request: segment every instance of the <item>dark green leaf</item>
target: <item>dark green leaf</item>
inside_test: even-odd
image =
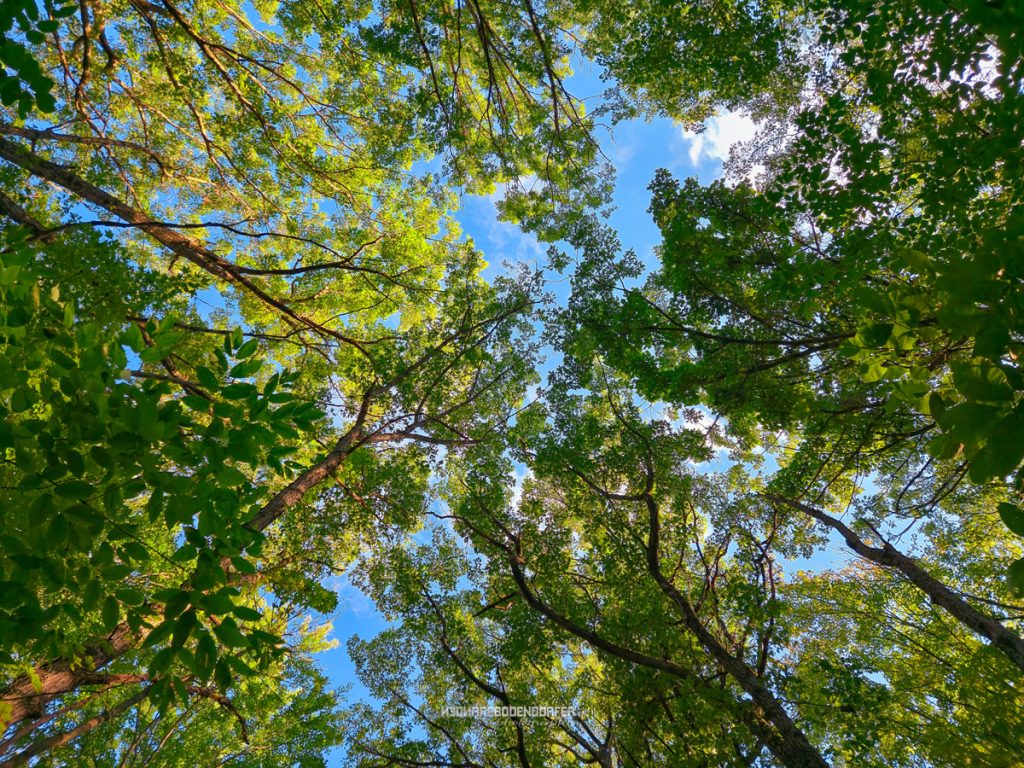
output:
[[[982,362],[962,363],[954,362],[951,366],[954,384],[960,393],[970,400],[985,402],[1005,402],[1013,399],[1013,390],[1008,381],[1005,373],[994,365],[988,362]]]
[[[105,600],[102,607],[101,615],[104,627],[108,631],[114,629],[118,624],[120,617],[120,606],[117,600],[112,596],[108,596]]]
[[[235,358],[242,360],[247,358],[253,354],[258,349],[259,343],[258,339],[250,339],[241,345],[235,353]]]
[[[1013,563],[1009,568],[1007,572],[1007,582],[1012,592],[1019,597],[1024,597],[1024,558],[1020,558]]]
[[[1011,531],[1019,536],[1024,536],[1024,509],[1014,504],[1004,502],[999,504],[998,509],[999,515],[1003,522]]]
[[[248,647],[249,643],[247,639],[240,631],[234,620],[229,617],[223,619],[220,623],[214,626],[214,632],[219,639],[226,645],[233,648],[241,648]]]

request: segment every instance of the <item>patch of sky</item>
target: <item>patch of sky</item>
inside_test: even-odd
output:
[[[630,120],[598,130],[600,150],[615,169],[615,185],[609,222],[618,234],[624,248],[631,248],[650,269],[657,266],[656,248],[661,235],[647,210],[651,193],[647,189],[657,169],[664,168],[681,178],[696,176],[703,184],[722,178],[732,147],[753,139],[759,125],[748,115],[727,111],[708,120],[701,132],[691,131],[668,119]],[[545,268],[547,246],[512,223],[500,219],[497,206],[507,187],[500,185],[489,195],[462,195],[459,209],[452,212],[462,231],[481,250],[488,265],[483,274],[488,279],[510,274],[518,265],[544,272],[556,301],[568,297],[568,279]],[[354,635],[368,640],[389,625],[368,597],[344,576],[331,581],[343,598],[331,618],[334,623],[333,636],[341,642],[337,648],[322,655],[321,663],[334,684],[351,687],[350,700],[372,701],[357,679],[344,645]],[[602,80],[599,67],[583,64],[567,82],[568,89],[582,98],[590,114],[600,109],[603,91],[615,84]],[[808,558],[791,558],[782,564],[787,573],[843,568],[848,559],[841,541],[829,539],[827,545]],[[725,472],[732,463],[726,450],[719,450],[709,461],[695,467],[701,473]],[[512,480],[512,500],[518,499],[529,470],[517,463]],[[440,171],[440,158],[417,162],[410,171],[415,175]],[[434,525],[442,525],[450,530],[450,521],[435,518],[414,536],[419,543],[428,542]],[[544,377],[561,362],[553,350],[547,349],[540,367]],[[345,754],[340,748],[332,753],[330,766],[345,765]],[[763,470],[768,471],[777,466],[775,458],[765,448]],[[652,418],[664,411],[664,404],[653,404]],[[470,586],[467,578],[459,587]],[[432,511],[443,514],[439,506]],[[529,178],[519,182],[528,185]]]

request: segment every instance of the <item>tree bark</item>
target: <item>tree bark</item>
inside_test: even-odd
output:
[[[962,624],[988,640],[1012,662],[1024,672],[1024,639],[994,618],[975,608],[950,588],[924,570],[917,561],[894,548],[890,543],[884,542],[882,547],[874,547],[866,543],[851,529],[841,521],[823,511],[798,501],[775,495],[763,494],[764,498],[799,510],[841,534],[849,548],[859,555],[872,562],[900,573],[909,581],[929,596],[932,602],[942,608]]]
[[[33,175],[64,188],[84,201],[100,207],[145,232],[177,255],[195,264],[212,275],[252,294],[261,301],[279,312],[297,325],[354,346],[365,355],[363,343],[297,313],[284,302],[272,296],[238,270],[234,264],[218,255],[198,241],[154,220],[149,216],[82,178],[65,167],[31,153],[7,139],[0,138],[0,158],[20,167]]]
[[[121,623],[103,643],[84,651],[90,662],[85,665],[77,664],[73,670],[69,661],[62,658],[36,669],[37,682],[28,676],[22,676],[10,684],[0,695],[0,703],[11,706],[11,715],[4,728],[41,715],[50,702],[86,683],[89,677],[116,658],[133,648],[148,635],[149,629],[143,628],[137,633],[132,632],[127,623]],[[246,525],[255,531],[262,531],[274,522],[289,508],[297,504],[307,492],[313,489],[341,465],[361,443],[358,441],[372,397],[372,392],[366,396],[353,426],[339,439],[334,448],[325,458],[300,475],[268,502]]]
[[[642,497],[648,511],[649,527],[646,551],[648,568],[658,586],[680,610],[686,627],[697,639],[700,644],[751,698],[755,705],[774,728],[767,741],[768,748],[788,768],[829,768],[829,765],[790,716],[776,696],[765,686],[761,678],[740,658],[732,654],[704,625],[691,603],[664,574],[661,567],[659,551],[660,531],[660,518],[658,506],[652,495],[650,482]]]
[[[117,705],[87,720],[68,731],[50,736],[35,743],[27,749],[0,762],[0,768],[15,768],[26,764],[34,757],[64,745],[126,711],[141,701],[149,694],[148,687],[142,689]]]

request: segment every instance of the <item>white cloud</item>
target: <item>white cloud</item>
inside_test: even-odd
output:
[[[358,618],[363,618],[380,615],[373,600],[360,589],[357,585],[353,584],[347,573],[327,578],[323,583],[326,588],[334,591],[338,598],[338,607],[332,618],[337,619],[345,619],[346,616]]]
[[[695,132],[684,129],[682,133],[683,138],[689,145],[689,158],[695,166],[703,159],[713,159],[723,162],[728,159],[731,147],[735,144],[753,139],[759,127],[750,117],[739,112],[726,112],[709,119],[706,123],[703,131]]]
[[[605,150],[617,172],[621,174],[629,167],[643,145],[643,129],[649,129],[651,125],[642,123],[638,126],[638,121],[623,121],[615,132],[608,131],[608,146]]]
[[[472,237],[483,252],[490,266],[486,276],[503,272],[503,262],[522,263],[542,263],[545,251],[534,235],[522,231],[517,224],[499,220],[497,205],[512,184],[498,184],[491,194],[484,196],[471,196],[464,199],[462,214],[460,218],[464,232]],[[536,183],[536,176],[524,176],[513,183],[518,187],[529,189]]]

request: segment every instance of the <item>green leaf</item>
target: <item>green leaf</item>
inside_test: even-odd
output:
[[[11,265],[6,267],[0,267],[0,286],[9,286],[14,284],[21,270],[21,265]]]
[[[218,592],[204,597],[202,601],[202,607],[208,613],[214,615],[223,615],[232,612],[234,605],[229,595],[223,591]]]
[[[249,646],[249,640],[242,634],[234,620],[229,617],[223,619],[219,624],[215,625],[214,632],[218,638],[226,645],[233,648],[244,648]]]
[[[994,479],[999,479],[1006,476],[1013,468],[1006,468],[1006,459],[1001,455],[1001,451],[997,446],[985,445],[975,455],[970,458],[968,475],[973,482],[981,484]]]
[[[986,358],[994,362],[1000,360],[1006,352],[1006,349],[1010,339],[1008,326],[994,322],[980,330],[976,335],[973,353],[974,357]]]
[[[60,497],[78,500],[83,500],[92,497],[96,492],[94,487],[90,482],[79,480],[70,480],[58,485],[54,492]]]
[[[1007,379],[1006,375],[1001,369],[986,361],[977,361],[969,363],[955,362],[951,364],[954,385],[961,394],[969,400],[985,402],[1005,402],[1013,400],[1014,392]]]
[[[250,339],[240,346],[236,352],[235,357],[240,360],[245,359],[252,355],[259,347],[259,339]]]
[[[198,549],[193,544],[186,544],[182,546],[172,554],[171,559],[175,562],[187,562],[195,559],[198,553]]]
[[[235,383],[225,386],[221,391],[223,396],[230,400],[235,400],[242,399],[256,392],[256,388],[251,384],[245,383]]]
[[[97,445],[90,448],[90,456],[96,464],[105,469],[113,469],[114,463],[110,453],[105,447]]]
[[[209,632],[203,631],[199,640],[196,646],[195,659],[195,671],[198,678],[204,682],[209,679],[214,669],[218,656],[216,644]]]
[[[888,368],[883,361],[875,360],[863,367],[861,375],[862,380],[867,383],[878,381],[885,377],[886,373],[888,372]]]
[[[263,360],[249,360],[236,364],[229,372],[229,376],[236,378],[245,378],[253,375],[263,366]]]
[[[989,425],[977,425],[981,428],[988,426],[986,443],[970,460],[969,475],[974,482],[982,483],[992,479],[1001,479],[1015,471],[1024,459],[1024,403],[1018,405],[1012,412]]]
[[[175,656],[175,649],[170,646],[159,651],[154,657],[148,669],[149,677],[159,677],[170,668]]]
[[[250,575],[256,573],[257,570],[255,565],[249,560],[243,557],[237,556],[233,556],[231,559],[231,563],[240,574]]]
[[[189,603],[191,598],[190,592],[183,590],[177,590],[163,601],[165,605],[164,614],[166,618],[172,619],[181,614]]]
[[[49,547],[56,549],[62,546],[67,540],[70,532],[70,528],[67,519],[64,515],[58,514],[51,521],[46,533],[46,540]]]
[[[1024,556],[1014,562],[1009,568],[1007,572],[1007,582],[1012,592],[1019,597],[1024,597]]]
[[[212,403],[207,399],[197,395],[188,395],[181,398],[182,402],[188,407],[193,410],[201,412],[208,412]]]
[[[144,545],[136,541],[128,541],[123,546],[124,554],[129,558],[137,562],[143,562],[150,560],[150,552]]]
[[[179,647],[183,646],[195,627],[198,625],[197,611],[193,608],[186,611],[178,617],[173,630],[170,644],[174,647]]]
[[[879,315],[888,316],[893,312],[894,308],[892,300],[888,294],[882,291],[865,287],[855,289],[854,296],[857,306],[871,311]]]
[[[145,639],[144,646],[149,647],[154,647],[162,642],[170,636],[176,624],[174,618],[168,618],[156,626]]]
[[[114,629],[118,624],[120,617],[120,606],[117,600],[112,596],[108,596],[104,602],[101,611],[101,616],[104,627],[108,631]]]
[[[139,327],[133,323],[125,330],[124,337],[125,342],[136,352],[141,352],[146,349],[146,344],[142,333]]]
[[[51,349],[49,352],[49,357],[57,366],[66,370],[74,370],[77,366],[76,361],[69,356],[58,349]]]
[[[92,527],[97,524],[102,528],[103,521],[103,517],[101,513],[90,506],[85,504],[74,504],[62,510],[62,513],[74,519],[77,523]]]
[[[195,370],[198,381],[206,389],[214,391],[220,389],[220,381],[216,375],[208,368],[204,366],[197,366]]]
[[[258,621],[261,617],[260,612],[250,607],[239,605],[233,605],[232,612],[235,616],[244,621]]]
[[[1001,519],[1008,529],[1019,536],[1024,536],[1024,509],[1014,504],[1004,502],[999,504],[998,511]]]
[[[230,668],[223,657],[216,662],[214,673],[214,679],[217,686],[222,692],[225,692],[232,686],[233,678]]]
[[[892,333],[894,327],[892,323],[871,323],[860,328],[855,340],[860,342],[865,348],[880,348],[888,341]]]
[[[35,399],[33,393],[26,388],[22,387],[15,390],[11,397],[10,406],[13,413],[21,413],[29,409],[32,405]]]
[[[126,605],[136,607],[142,605],[145,601],[145,594],[140,590],[132,588],[122,588],[117,591],[116,595],[119,601]]]

